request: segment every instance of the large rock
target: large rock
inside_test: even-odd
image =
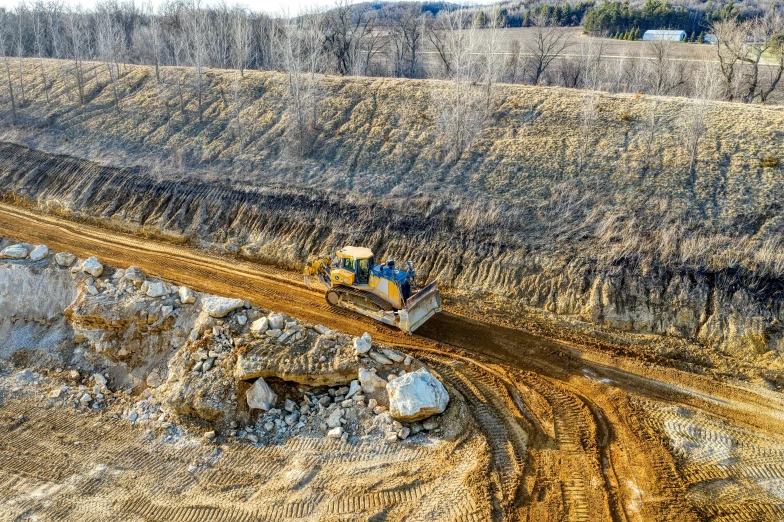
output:
[[[329,428],[335,428],[340,426],[343,424],[341,423],[342,413],[339,408],[333,411],[327,418],[326,423]]]
[[[30,252],[29,256],[32,261],[38,261],[44,259],[49,253],[49,248],[45,245],[39,245]]]
[[[353,343],[356,355],[364,354],[370,351],[371,347],[371,337],[369,333],[365,332],[362,336],[354,339]]]
[[[268,316],[268,324],[270,329],[275,330],[282,330],[284,326],[285,321],[283,316],[277,313],[273,313]]]
[[[399,421],[408,422],[418,421],[443,412],[446,408],[450,399],[448,393],[440,380],[422,368],[414,372],[406,374],[390,382],[386,386],[389,398],[389,410],[392,417]]]
[[[126,270],[124,274],[124,278],[136,284],[140,285],[146,280],[146,276],[140,268],[135,266],[131,266]]]
[[[240,299],[234,299],[225,297],[212,296],[202,299],[202,304],[203,308],[211,317],[220,318],[224,317],[231,312],[244,306],[244,301]]]
[[[377,403],[383,406],[388,405],[388,397],[386,389],[387,381],[378,376],[377,374],[366,368],[360,368],[358,371],[358,377],[363,393],[369,398],[376,399]]]
[[[9,259],[22,259],[26,258],[28,254],[27,249],[23,245],[19,244],[15,244],[7,247],[0,251],[0,258]]]
[[[253,386],[248,390],[246,395],[248,406],[252,409],[260,409],[266,411],[272,408],[277,400],[277,395],[267,384],[261,376],[255,381]]]
[[[360,368],[358,371],[358,378],[363,392],[367,394],[373,393],[381,389],[385,389],[387,382],[376,374],[375,372],[365,368]]]
[[[267,330],[269,326],[269,322],[267,317],[261,317],[253,322],[250,327],[250,332],[256,336],[260,336],[264,334]]]
[[[66,252],[60,252],[55,255],[55,262],[59,265],[65,267],[69,267],[75,262],[76,258],[74,254]]]
[[[180,300],[182,304],[190,304],[195,303],[196,299],[196,294],[189,288],[184,286],[180,286],[179,291]]]
[[[82,263],[81,270],[95,277],[99,277],[103,272],[103,265],[93,256],[91,256]]]
[[[147,290],[146,295],[150,297],[161,297],[169,294],[167,286],[164,282],[160,281],[154,281],[150,282]]]

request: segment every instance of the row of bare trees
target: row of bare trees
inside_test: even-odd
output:
[[[125,63],[153,64],[159,82],[162,65],[188,65],[197,68],[198,85],[203,85],[203,68],[239,69],[241,77],[247,68],[273,70],[286,68],[286,43],[292,25],[299,27],[298,32],[312,32],[311,49],[318,54],[318,73],[412,77],[452,77],[451,62],[459,59],[449,47],[463,32],[472,43],[467,47],[472,67],[498,71],[498,81],[622,90],[657,94],[692,95],[697,80],[682,53],[675,53],[676,43],[658,43],[644,49],[634,44],[608,55],[600,40],[577,39],[542,14],[533,17],[525,38],[513,37],[503,27],[500,10],[478,29],[472,10],[441,10],[435,17],[417,4],[389,4],[377,12],[342,0],[330,9],[270,16],[220,2],[206,6],[199,0],[165,0],[156,7],[127,0],[100,0],[90,12],[53,0],[37,0],[29,5],[23,0],[12,10],[0,9],[0,47],[20,105],[26,103],[21,63],[22,57],[55,58],[71,60],[75,98],[84,102],[84,60],[102,60],[112,85],[116,84]],[[714,31],[718,39],[716,60],[724,81],[723,97],[728,100],[767,101],[776,89],[784,70],[784,33],[782,9],[773,7],[760,17],[743,21],[732,19],[716,23]],[[10,63],[18,58],[18,68]],[[120,105],[119,92],[114,104]]]
[[[281,70],[287,74],[288,107],[286,133],[297,155],[308,155],[318,128],[321,73],[441,78],[449,81],[449,95],[433,99],[443,153],[457,162],[492,116],[495,106],[495,87],[498,82],[556,85],[582,89],[687,96],[700,100],[717,99],[766,102],[779,85],[784,69],[784,25],[781,10],[773,8],[757,19],[724,21],[716,24],[716,62],[685,60],[676,42],[653,42],[644,47],[627,43],[623,49],[605,39],[575,38],[541,14],[533,18],[524,38],[510,37],[498,12],[478,27],[469,9],[443,10],[433,17],[418,5],[388,5],[378,12],[362,10],[348,0],[339,0],[333,8],[269,16],[221,2],[207,6],[199,0],[166,0],[158,5],[100,0],[90,12],[51,0],[20,4],[12,10],[0,9],[0,44],[13,124],[20,108],[27,104],[24,58],[36,58],[47,103],[51,103],[49,87],[59,78],[68,101],[84,105],[90,95],[88,83],[98,75],[96,63],[101,65],[103,83],[111,93],[115,112],[123,111],[123,77],[130,62],[154,66],[155,78],[167,118],[177,112],[186,119],[193,115],[203,124],[209,88],[208,67],[235,70],[231,91],[232,126],[241,151],[247,139],[249,121],[244,112],[250,102],[241,82],[247,69]],[[577,160],[579,172],[584,168],[588,154],[596,98],[590,96],[582,115],[584,135]],[[697,121],[684,135],[698,136],[684,140],[695,155],[701,126]],[[651,113],[651,140],[655,140],[657,114]],[[60,59],[54,67],[44,65],[47,58]]]

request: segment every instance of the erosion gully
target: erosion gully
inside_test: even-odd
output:
[[[689,406],[776,437],[784,431],[784,402],[780,397],[668,368],[645,364],[602,350],[601,346],[580,346],[532,335],[524,331],[466,318],[446,310],[410,335],[327,304],[321,292],[307,289],[299,273],[110,230],[0,203],[0,234],[25,242],[46,244],[52,250],[72,252],[81,257],[94,255],[107,264],[124,268],[135,264],[148,274],[204,292],[247,299],[256,305],[357,335],[369,330],[375,341],[391,344],[428,362],[451,386],[465,396],[493,451],[494,478],[490,481],[497,504],[496,519],[547,520],[698,520],[704,517],[687,499],[686,488],[665,440],[648,423],[634,403],[638,400]]]

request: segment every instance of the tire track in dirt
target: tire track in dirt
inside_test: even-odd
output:
[[[81,256],[95,255],[108,264],[125,268],[133,263],[152,275],[205,292],[249,299],[261,307],[276,310],[355,335],[369,330],[377,341],[391,344],[425,361],[466,398],[493,454],[490,480],[496,501],[494,518],[541,520],[697,520],[684,496],[685,488],[680,473],[687,479],[696,472],[680,468],[665,449],[656,429],[628,400],[635,396],[705,409],[764,431],[784,428],[784,401],[771,401],[761,395],[672,370],[642,369],[629,361],[617,359],[618,367],[608,366],[599,352],[533,337],[525,333],[447,314],[438,315],[420,330],[430,338],[409,335],[350,312],[330,307],[318,293],[307,290],[289,271],[108,231],[0,204],[0,231],[22,240],[46,244],[54,250],[71,251]],[[186,516],[201,520],[218,514],[202,506],[190,506],[191,511],[165,512],[168,495],[198,489],[218,495],[253,496],[247,486],[256,475],[269,473],[267,466],[250,465],[248,470],[214,467],[209,474],[201,472],[174,480],[175,488],[160,487],[142,508],[153,519]],[[350,496],[326,510],[336,515],[351,513],[355,505],[376,508],[385,504],[446,497],[438,491],[427,494],[418,486],[398,492],[381,492],[372,497]],[[314,507],[306,503],[270,505],[266,511],[232,511],[219,514],[227,520],[261,517],[272,520],[312,514]],[[157,462],[154,455],[132,452],[122,465],[141,470]],[[464,505],[439,514],[451,519],[478,519],[475,507]],[[312,441],[302,440],[286,449],[307,454],[318,450]],[[755,468],[760,478],[777,476],[778,470],[759,465]],[[772,509],[770,504],[760,503],[755,512]],[[165,467],[167,474],[178,475],[173,466]],[[596,379],[588,379],[584,373],[588,368]],[[111,436],[124,440],[124,435],[113,431]],[[708,463],[702,471],[713,476]],[[759,405],[767,404],[769,409],[760,412]],[[661,380],[645,377],[647,371]],[[363,448],[350,449],[364,455]]]

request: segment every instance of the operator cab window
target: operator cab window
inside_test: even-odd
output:
[[[369,279],[370,269],[370,259],[359,259],[358,264],[359,268],[357,274],[358,278],[358,282],[363,283],[367,283]]]
[[[343,258],[343,268],[353,272],[355,271],[355,260],[350,258]]]

